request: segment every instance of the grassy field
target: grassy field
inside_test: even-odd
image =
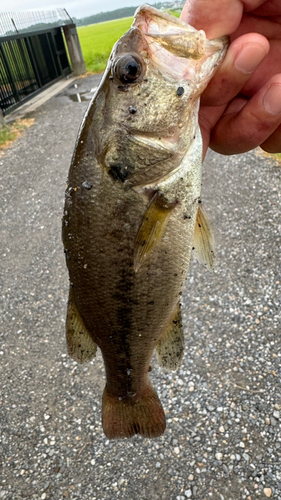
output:
[[[87,26],[82,27],[78,27],[78,33],[87,71],[94,72],[100,72],[104,70],[111,51],[114,44],[130,27],[133,21],[133,17],[125,18]]]
[[[111,51],[114,44],[130,27],[133,21],[133,17],[130,17],[121,19],[105,22],[77,28],[83,54],[86,66],[86,70],[90,72],[100,72],[104,70]],[[179,13],[175,11],[168,11],[173,15],[179,17]]]

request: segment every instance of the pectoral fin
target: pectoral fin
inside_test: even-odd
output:
[[[209,270],[213,270],[214,266],[215,257],[214,252],[214,239],[211,227],[208,219],[206,214],[201,205],[199,205],[193,238],[193,243],[194,255],[197,260],[201,263],[205,265]]]
[[[157,244],[160,240],[164,232],[172,212],[176,204],[177,203],[169,203],[165,201],[164,196],[161,192],[156,192],[151,201],[145,213],[140,227],[136,236],[135,242],[134,263],[134,270],[137,272]]]
[[[182,322],[180,304],[179,304],[170,324],[168,328],[164,334],[160,339],[156,347],[158,361],[160,366],[170,370],[177,370],[179,367],[182,361],[184,350],[184,336],[182,326]]]
[[[82,363],[90,361],[96,354],[97,346],[93,340],[90,334],[84,325],[83,321],[75,305],[73,298],[73,294],[70,289],[67,311],[66,328],[66,339],[67,343],[68,353],[75,361]]]

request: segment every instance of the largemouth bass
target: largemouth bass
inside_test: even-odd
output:
[[[66,325],[66,335],[69,355],[79,362],[90,361],[95,355],[97,346],[101,349],[106,371],[106,382],[102,404],[102,422],[105,435],[109,438],[129,437],[138,433],[145,437],[156,437],[164,432],[166,423],[162,406],[151,384],[148,374],[154,349],[162,366],[169,369],[176,369],[182,360],[184,344],[181,321],[180,300],[193,246],[201,260],[212,269],[213,263],[213,243],[208,221],[200,205],[202,159],[202,142],[198,122],[199,97],[224,56],[227,46],[227,39],[208,40],[204,33],[165,13],[146,5],[137,9],[132,27],[114,46],[104,76],[82,123],[70,168],[63,221],[63,239],[70,280],[70,289]]]

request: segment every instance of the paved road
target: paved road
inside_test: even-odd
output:
[[[205,163],[204,200],[216,235],[217,265],[214,273],[209,273],[196,262],[192,263],[183,296],[186,349],[183,365],[177,373],[162,372],[153,362],[152,380],[161,398],[167,417],[167,431],[163,437],[146,441],[137,436],[129,441],[108,442],[101,430],[101,397],[105,378],[100,354],[90,365],[79,366],[67,357],[64,336],[64,327],[68,282],[60,234],[65,182],[77,131],[87,105],[86,100],[79,103],[73,93],[82,92],[82,98],[97,85],[96,76],[77,80],[78,90],[72,86],[34,113],[35,123],[0,159],[1,221],[0,255],[1,317],[0,375],[1,379],[0,410],[1,418],[0,473],[0,499],[111,500],[115,499],[166,500],[203,499],[228,500],[270,498],[281,499],[281,465],[280,304],[281,300],[280,251],[281,243],[280,220],[280,190],[281,168],[275,161],[256,152],[228,158],[210,153]]]

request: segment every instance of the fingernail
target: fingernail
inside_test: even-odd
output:
[[[272,84],[264,96],[263,101],[263,105],[266,111],[271,114],[274,115],[281,113],[281,85],[279,84]]]
[[[235,58],[234,65],[237,70],[245,74],[251,74],[266,55],[264,48],[260,45],[256,43],[250,43],[242,46],[238,54]]]

